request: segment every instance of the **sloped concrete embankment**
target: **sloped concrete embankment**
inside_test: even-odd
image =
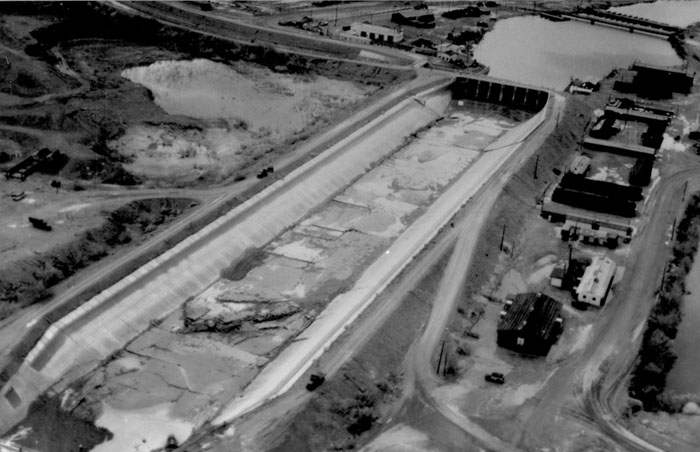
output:
[[[5,432],[25,416],[29,405],[37,396],[61,380],[65,383],[83,375],[148,328],[153,320],[167,316],[189,298],[198,294],[217,279],[220,271],[251,247],[261,247],[298,221],[310,210],[324,202],[398,147],[406,137],[440,117],[448,107],[451,96],[442,85],[420,94],[428,102],[418,102],[413,98],[407,99],[243,204],[101,293],[50,327],[3,389],[0,399],[0,432]]]
[[[528,92],[532,91],[533,104],[531,109],[540,111],[531,118],[508,132],[487,147],[481,157],[431,205],[425,213],[403,232],[386,253],[380,256],[362,275],[351,290],[336,297],[309,327],[304,331],[270,363],[264,369],[239,397],[228,404],[212,422],[216,425],[221,425],[247,413],[287,391],[313,364],[374,300],[404,269],[471,198],[513,158],[523,142],[552,115],[553,106],[550,94],[545,91],[522,88]],[[456,97],[460,96],[461,85],[457,84],[452,87],[456,92]],[[512,105],[512,99],[507,99],[500,103]],[[528,107],[522,101],[518,107]]]

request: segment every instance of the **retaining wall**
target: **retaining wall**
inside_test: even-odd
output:
[[[542,110],[547,103],[549,94],[544,90],[536,88],[490,80],[468,77],[458,77],[451,87],[453,99],[458,100],[465,99],[492,103],[535,112]]]

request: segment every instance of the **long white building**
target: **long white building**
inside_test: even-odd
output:
[[[616,269],[616,263],[607,257],[594,257],[591,265],[587,267],[581,281],[576,289],[577,299],[579,301],[600,307],[604,305],[607,296],[613,281]]]
[[[404,37],[403,32],[400,27],[390,28],[364,23],[355,22],[350,26],[350,30],[341,32],[339,35],[340,39],[350,41],[366,43],[378,43],[389,44],[401,42]]]

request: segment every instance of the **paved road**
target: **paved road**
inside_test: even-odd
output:
[[[247,45],[263,42],[281,51],[302,55],[308,57],[361,63],[373,66],[407,70],[422,66],[426,59],[421,55],[385,48],[332,39],[300,30],[253,23],[247,17],[245,21],[220,12],[205,12],[179,2],[138,2],[126,4],[122,2],[108,2],[112,4],[118,4],[122,9],[127,8],[137,14],[156,19],[167,24],[187,29],[202,34],[215,36],[241,44]],[[366,50],[383,55],[391,61],[400,61],[393,63],[385,63],[343,55],[349,50],[356,52]],[[284,43],[290,39],[294,40],[294,46]],[[319,50],[311,50],[319,47]]]

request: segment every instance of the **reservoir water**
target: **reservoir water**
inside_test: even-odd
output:
[[[609,8],[610,11],[639,17],[684,28],[696,22],[700,22],[700,0],[664,0],[651,3],[643,3],[627,6]]]
[[[489,75],[532,85],[561,90],[567,86],[572,76],[582,79],[590,77],[598,80],[609,74],[612,69],[631,65],[636,60],[665,66],[680,65],[682,61],[666,40],[573,21],[553,22],[536,16],[513,17],[497,22],[493,30],[487,33],[474,50],[474,57],[481,63],[490,67]]]
[[[686,291],[690,293],[684,296],[682,309],[683,317],[673,346],[678,358],[667,378],[667,389],[680,393],[700,393],[700,352],[698,345],[700,338],[698,327],[700,323],[700,255],[696,255],[693,265],[685,281]]]

